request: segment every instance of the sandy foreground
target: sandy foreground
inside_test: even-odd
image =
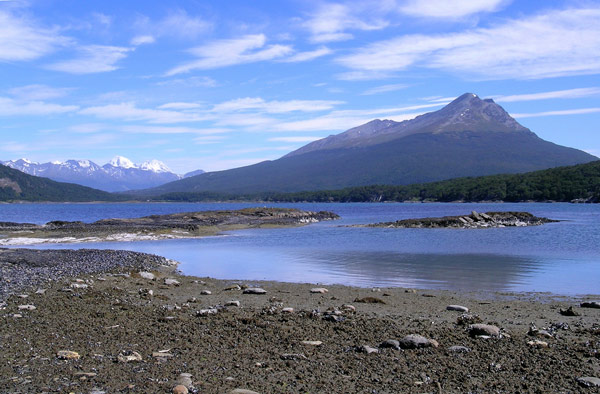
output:
[[[477,294],[395,288],[368,289],[341,286],[220,280],[179,275],[174,267],[158,264],[156,258],[147,265],[137,253],[131,264],[104,267],[110,272],[59,275],[52,280],[6,292],[0,308],[0,392],[5,393],[170,393],[181,383],[189,392],[208,393],[250,392],[267,393],[513,393],[518,392],[559,393],[600,392],[593,378],[600,378],[600,309],[579,307],[594,296],[580,299],[539,294]],[[498,326],[499,333],[472,330],[477,322]],[[469,308],[469,313],[446,309],[450,304]],[[264,289],[266,294],[244,294],[253,288]],[[559,312],[571,306],[575,316],[565,316]]]

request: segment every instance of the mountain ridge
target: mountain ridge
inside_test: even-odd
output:
[[[439,110],[402,122],[376,120],[309,144],[276,160],[263,162],[248,166],[203,174],[166,184],[152,189],[136,191],[137,195],[158,195],[171,192],[208,192],[240,194],[262,192],[289,192],[327,190],[376,184],[397,185],[431,182],[460,177],[526,172],[590,162],[599,159],[583,151],[558,145],[542,139],[512,118],[503,108],[489,99],[483,100],[471,93],[466,93]]]
[[[9,160],[0,163],[30,175],[45,177],[60,182],[74,183],[110,192],[125,191],[152,187],[185,178],[187,174],[179,175],[172,172],[163,162],[156,160],[146,161],[139,165],[122,156],[115,156],[112,160],[101,166],[90,160],[76,160],[56,161],[44,163],[38,163],[27,159]]]

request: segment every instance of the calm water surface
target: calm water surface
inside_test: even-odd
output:
[[[39,248],[89,247],[133,250],[157,254],[180,261],[183,273],[225,279],[268,280],[321,283],[337,283],[360,286],[396,286],[480,291],[540,291],[561,294],[600,294],[600,205],[546,204],[311,204],[267,204],[273,206],[317,210],[330,210],[342,216],[341,220],[288,229],[264,229],[229,232],[222,236],[193,239],[122,243],[98,243],[82,245],[43,245]],[[80,220],[88,222],[110,217],[136,217],[154,214],[220,209],[235,209],[252,206],[257,204],[177,203],[122,204],[0,204],[0,221],[43,223],[52,220]],[[388,221],[409,218],[467,214],[471,211],[523,211],[563,221],[536,227],[471,230],[425,229],[347,228],[339,225]]]

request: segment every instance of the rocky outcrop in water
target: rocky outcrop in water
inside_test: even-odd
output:
[[[550,219],[541,217],[537,217],[527,212],[495,212],[479,213],[473,210],[470,215],[458,216],[451,216],[432,218],[406,219],[393,222],[386,222],[364,225],[359,227],[378,227],[401,228],[456,228],[463,229],[486,228],[517,227],[534,226],[557,221]]]
[[[73,242],[87,238],[90,242],[102,240],[112,240],[112,241],[141,239],[194,237],[214,234],[224,231],[268,226],[273,227],[282,227],[303,225],[326,220],[334,220],[340,217],[334,213],[325,211],[315,212],[286,208],[248,208],[239,210],[209,211],[179,213],[163,215],[155,215],[138,218],[126,218],[104,219],[92,223],[61,221],[52,221],[42,225],[24,223],[0,222],[0,237],[5,236],[4,240],[0,239],[0,244],[19,244],[15,238],[21,238],[24,242],[20,244],[33,243],[38,239],[42,240],[55,240],[52,242]],[[64,237],[63,241],[57,240]]]

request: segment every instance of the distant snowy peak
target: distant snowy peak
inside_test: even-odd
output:
[[[163,162],[156,160],[151,160],[143,163],[139,166],[140,169],[145,170],[151,171],[156,173],[171,172],[170,168],[166,166]]]
[[[137,166],[130,160],[122,156],[116,156],[107,164],[114,167],[124,168],[126,169],[133,168],[137,168]]]

